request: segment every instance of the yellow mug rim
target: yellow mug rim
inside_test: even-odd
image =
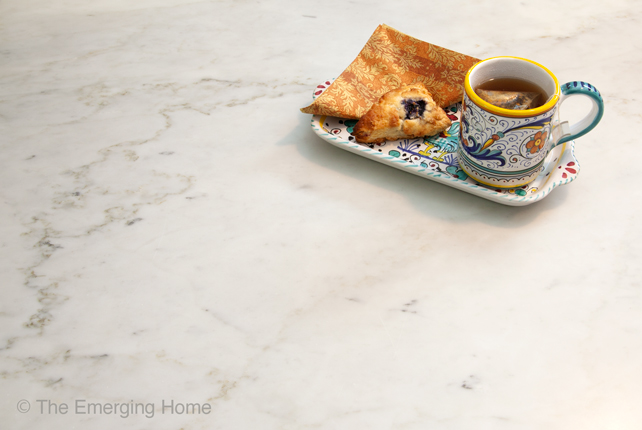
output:
[[[496,56],[480,61],[471,67],[466,74],[464,83],[465,91],[469,98],[476,104],[486,111],[499,115],[507,117],[530,117],[542,114],[554,108],[558,102],[560,97],[560,87],[559,82],[554,74],[549,69],[534,61],[519,57],[511,56]],[[501,108],[491,104],[484,100],[475,93],[470,84],[469,78],[472,71],[478,66],[485,62],[502,58],[507,58],[525,61],[535,65],[539,67],[548,73],[554,81],[555,85],[555,91],[552,97],[543,105],[534,109],[516,110]]]

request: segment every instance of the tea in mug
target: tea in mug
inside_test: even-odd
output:
[[[539,86],[531,82],[516,78],[498,78],[486,81],[477,86],[474,90],[480,98],[498,107],[508,109],[518,110],[533,109],[541,106],[545,104],[547,100],[546,92]]]

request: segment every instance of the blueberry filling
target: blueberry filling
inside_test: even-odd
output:
[[[405,109],[406,114],[405,118],[406,120],[419,118],[423,116],[426,106],[426,101],[422,100],[403,99],[402,103]]]

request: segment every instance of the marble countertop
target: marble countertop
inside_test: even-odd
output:
[[[642,204],[642,187],[635,181],[640,168],[642,3],[633,1],[439,2],[183,1],[179,0],[22,2],[10,0],[0,3],[0,222],[1,299],[0,304],[0,421],[10,429],[382,429],[637,430],[642,428]],[[382,22],[414,37],[479,58],[511,54],[532,59],[555,71],[561,82],[580,79],[597,85],[607,104],[603,121],[594,131],[576,141],[576,155],[582,166],[578,179],[525,208],[504,206],[345,152],[319,139],[310,128],[310,116],[300,113],[318,83],[340,74]],[[578,116],[586,106],[568,104],[566,115]]]

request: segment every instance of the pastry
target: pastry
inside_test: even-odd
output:
[[[387,140],[405,139],[433,135],[445,130],[452,124],[444,110],[437,106],[432,97],[423,84],[419,83],[410,85],[404,85],[383,95],[367,112],[358,122],[355,126],[352,134],[359,143],[380,143]]]

